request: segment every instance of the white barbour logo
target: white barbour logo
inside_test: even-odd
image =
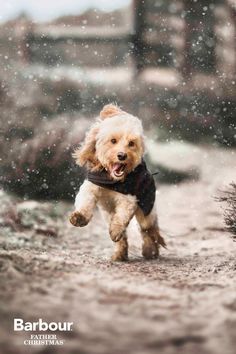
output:
[[[46,322],[39,318],[38,322],[24,322],[24,320],[19,318],[15,318],[14,321],[14,331],[72,331],[73,322]]]

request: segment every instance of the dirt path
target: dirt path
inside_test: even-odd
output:
[[[112,354],[119,353],[150,354],[159,352],[165,354],[180,353],[184,354],[195,353],[234,354],[236,346],[236,262],[235,258],[236,246],[224,230],[220,207],[213,198],[219,188],[236,178],[234,151],[200,149],[195,157],[195,162],[201,169],[201,179],[195,183],[185,183],[178,186],[161,186],[158,197],[159,201],[158,209],[161,228],[168,244],[168,250],[163,250],[158,261],[144,261],[140,256],[140,239],[134,223],[130,227],[130,261],[126,263],[112,263],[109,259],[112,252],[113,245],[109,238],[106,227],[97,213],[89,227],[79,230],[69,225],[66,217],[72,209],[72,205],[61,203],[57,204],[16,201],[2,193],[1,197],[4,210],[11,214],[10,218],[1,229],[0,241],[2,248],[0,253],[1,299],[0,311],[1,323],[0,352],[5,354],[14,353],[55,353]],[[22,342],[30,336],[25,332],[13,332],[13,321],[15,317],[27,320],[68,321],[74,321],[74,330],[65,334],[57,333],[59,339],[65,339],[64,346],[24,346]],[[43,235],[49,231],[52,236]],[[32,214],[35,219],[32,227]]]

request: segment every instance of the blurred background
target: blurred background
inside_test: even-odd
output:
[[[225,221],[230,231],[236,233],[236,184],[236,0],[230,0],[30,0],[0,0],[0,272],[0,352],[6,354],[80,354],[139,354],[166,353],[235,354],[236,312],[235,247],[225,228],[222,209],[216,199],[233,180],[232,188],[220,199],[229,203]],[[105,104],[113,102],[142,119],[145,129],[147,153],[145,158],[151,172],[159,172],[155,177],[158,184],[158,214],[161,231],[168,245],[158,260],[147,262],[141,256],[141,240],[134,221],[129,228],[129,250],[130,262],[115,264],[109,261],[114,246],[109,237],[107,226],[96,212],[92,221],[87,227],[79,229],[69,225],[69,215],[72,211],[75,194],[84,178],[84,172],[72,160],[71,153],[82,141],[86,131]],[[37,321],[39,317],[49,322],[67,321],[74,322],[73,332],[55,333],[66,342],[61,346],[23,346],[24,340],[30,338],[27,332],[13,332],[13,318],[22,318],[26,321]]]
[[[200,1],[165,1],[161,0],[139,1],[124,0],[108,1],[80,1],[72,0],[48,1],[1,0],[0,59],[1,141],[1,184],[24,195],[57,198],[71,198],[77,187],[78,174],[82,175],[71,161],[71,152],[81,141],[92,117],[96,116],[104,104],[114,102],[141,118],[152,139],[167,142],[171,140],[229,146],[235,145],[236,79],[236,42],[235,38],[236,4],[234,0]]]

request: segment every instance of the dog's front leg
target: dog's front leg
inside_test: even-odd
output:
[[[121,239],[117,242],[116,243],[116,250],[111,259],[113,261],[127,261],[128,259],[128,244],[126,232],[123,232]]]
[[[86,180],[82,185],[80,188],[79,192],[76,197],[75,202],[75,210],[71,215],[70,220],[71,224],[78,227],[82,227],[87,225],[91,219],[96,205],[99,191],[99,188],[90,182]]]
[[[133,216],[137,208],[137,204],[136,197],[135,197],[131,195],[125,195],[119,194],[117,193],[115,201],[115,211],[111,217],[109,231],[112,241],[117,242],[121,239],[125,230]]]

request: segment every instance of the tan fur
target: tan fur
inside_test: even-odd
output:
[[[100,113],[100,117],[101,119],[105,119],[113,116],[122,113],[122,111],[119,107],[112,104],[111,104],[104,106],[104,107]]]
[[[128,259],[128,245],[127,236],[125,232],[124,233],[121,239],[116,244],[116,250],[112,257],[112,260],[115,261],[127,261]]]
[[[77,149],[75,151],[72,155],[75,159],[77,164],[81,166],[82,167],[86,166],[88,169],[92,169],[95,170],[101,168],[102,166],[96,157],[95,152],[96,137],[99,130],[99,124],[95,123],[90,129],[88,133],[87,133],[83,144]]]
[[[113,179],[123,181],[130,172],[141,162],[144,152],[144,144],[142,124],[139,119],[121,110],[117,106],[109,105],[104,107],[100,114],[102,121],[99,117],[87,134],[84,142],[80,148],[76,150],[73,155],[80,166],[86,166],[87,169],[94,170],[105,168]],[[160,235],[157,221],[156,208],[154,207],[149,215],[145,216],[139,207],[135,196],[123,194],[97,186],[86,179],[76,197],[75,204],[75,211],[71,216],[70,221],[75,226],[85,226],[91,220],[96,204],[106,213],[109,224],[109,231],[112,241],[117,243],[116,251],[111,260],[127,260],[128,256],[128,245],[126,233],[126,229],[131,219],[135,215],[140,227],[143,240],[143,247],[142,252],[144,257],[148,259],[155,258],[159,255],[159,245],[165,246],[165,241]],[[113,174],[112,166],[120,161],[117,158],[119,152],[125,153],[127,156],[124,174],[120,178]]]

